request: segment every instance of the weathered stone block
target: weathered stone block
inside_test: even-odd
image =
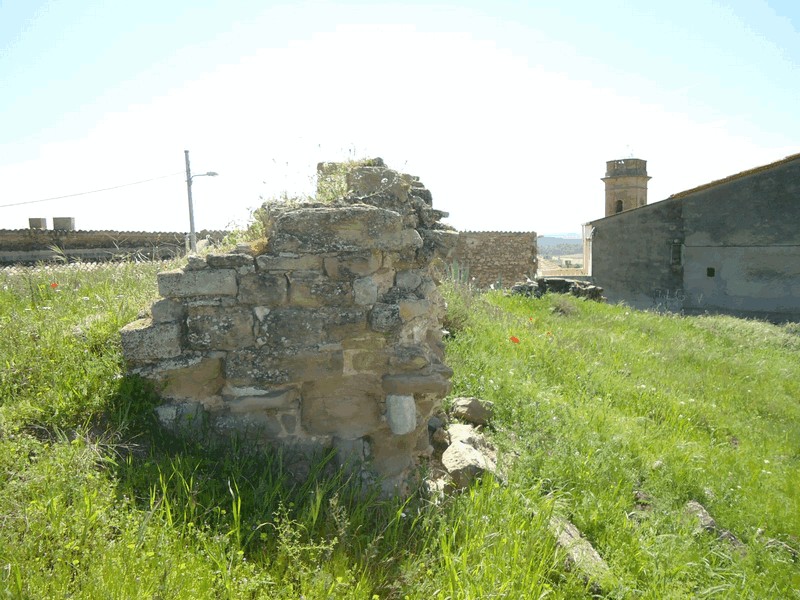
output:
[[[390,486],[398,483],[398,478],[403,476],[413,465],[413,450],[416,441],[414,433],[403,436],[396,436],[385,430],[371,437],[371,458],[373,467],[387,479]]]
[[[178,356],[181,352],[181,326],[177,323],[153,323],[151,319],[141,319],[126,325],[121,331],[121,339],[123,351],[126,359],[133,361],[150,361]]]
[[[225,362],[225,377],[228,384],[235,386],[264,386],[279,385],[289,383],[290,379],[287,369],[280,363],[280,359],[273,356],[262,349],[252,349],[238,349],[229,352]]]
[[[451,443],[463,443],[479,450],[485,450],[489,447],[485,438],[476,428],[469,424],[457,423],[451,423],[448,427],[448,432]]]
[[[389,358],[389,365],[397,369],[405,371],[416,371],[429,366],[430,361],[424,347],[420,345],[411,345],[407,346],[398,346],[394,347]]]
[[[280,368],[284,369],[293,381],[308,381],[339,374],[344,373],[344,354],[342,350],[305,352],[286,357],[279,360]]]
[[[485,455],[475,448],[462,442],[453,442],[444,452],[442,456],[442,463],[453,481],[454,486],[458,489],[466,488],[477,478],[487,471],[493,471],[494,467]]]
[[[238,253],[227,253],[223,254],[209,254],[206,259],[209,267],[216,268],[230,268],[235,269],[241,267],[254,266],[254,258],[248,254]]]
[[[189,307],[211,306],[218,307],[232,307],[237,305],[236,299],[232,297],[213,297],[207,296],[205,297],[193,297],[184,299],[183,302],[184,306]]]
[[[450,381],[439,373],[432,374],[406,374],[386,375],[383,379],[383,387],[386,392],[392,394],[400,394],[433,393],[438,394],[442,397],[446,396],[450,389]]]
[[[353,349],[347,349],[342,351],[343,359],[343,372],[347,375],[353,375],[365,372],[374,373],[385,370],[387,362],[387,358],[383,352],[371,350]]]
[[[398,306],[400,318],[404,321],[409,321],[419,317],[430,313],[431,307],[430,303],[426,300],[410,299],[399,300]]]
[[[283,253],[279,255],[261,255],[256,258],[256,263],[259,270],[266,271],[295,271],[299,270],[308,271],[321,271],[323,267],[323,259],[322,255],[310,254]]]
[[[430,191],[420,184],[420,186],[412,186],[415,188],[411,190],[412,195],[420,198],[424,203],[428,205],[432,205],[432,195]]]
[[[223,392],[226,399],[226,404],[232,414],[252,413],[261,411],[292,408],[299,400],[299,390],[295,387],[287,387],[269,390],[263,390],[256,388],[235,388],[227,385]]]
[[[258,321],[264,323],[266,319],[270,312],[270,308],[263,306],[256,306],[253,310],[255,316]]]
[[[450,261],[457,253],[457,248],[459,241],[459,232],[451,230],[431,229],[419,229],[424,243],[424,249],[431,259],[438,258],[446,262]]]
[[[415,394],[415,400],[418,414],[424,419],[426,419],[433,414],[434,410],[439,407],[441,399],[437,394],[429,393],[424,393],[420,394]]]
[[[318,308],[324,306],[347,306],[353,304],[353,287],[348,281],[337,281],[324,276],[320,272],[306,271],[297,271],[287,275],[289,296],[289,305],[308,308]]]
[[[326,309],[319,311],[325,321],[324,329],[326,340],[331,343],[343,343],[347,340],[354,337],[360,338],[368,334],[367,327],[367,312],[365,309],[357,308]]]
[[[448,212],[438,210],[430,208],[424,208],[418,212],[421,226],[427,228],[434,227],[440,220],[449,216]]]
[[[325,257],[324,262],[325,273],[330,277],[336,279],[351,279],[357,277],[362,277],[374,273],[381,268],[383,261],[383,254],[377,250],[364,250],[360,252],[340,253],[335,256]]]
[[[383,334],[367,331],[362,334],[357,336],[351,336],[341,342],[342,348],[346,350],[351,349],[359,349],[375,351],[380,351],[387,347],[387,339]]]
[[[183,304],[170,299],[165,298],[154,302],[151,308],[152,319],[154,323],[164,323],[182,321],[186,315],[186,310]]]
[[[413,395],[407,395],[389,394],[386,399],[386,414],[387,422],[393,434],[398,435],[404,435],[413,432],[416,428],[416,407]]]
[[[411,187],[411,176],[393,170],[385,167],[365,166],[351,169],[346,175],[346,182],[349,191],[357,196],[366,196],[379,194],[382,198],[391,199],[400,207],[408,206],[408,198]]]
[[[390,268],[382,268],[381,270],[372,275],[373,279],[378,283],[378,292],[379,298],[385,294],[394,286],[395,276],[395,270]]]
[[[333,446],[336,451],[336,460],[340,467],[344,467],[348,471],[354,471],[360,469],[369,456],[370,452],[369,442],[365,438],[348,439],[337,437],[333,438]]]
[[[304,429],[312,434],[323,435],[328,434],[351,439],[363,436],[376,429],[380,424],[379,404],[383,395],[379,380],[374,377],[358,376],[356,377],[333,377],[306,382],[302,388],[302,421]]]
[[[187,319],[187,341],[191,348],[201,350],[231,350],[253,346],[255,342],[253,331],[254,320],[252,311],[246,308],[200,306],[189,307]]]
[[[378,298],[378,283],[371,277],[357,278],[353,283],[353,287],[354,301],[356,305],[370,305],[376,303]]]
[[[326,329],[328,313],[325,309],[313,310],[294,307],[272,309],[265,319],[261,327],[262,331],[261,335],[266,339],[266,346],[269,350],[283,352],[288,350],[295,351],[317,347],[327,341]]]
[[[413,291],[421,285],[423,278],[422,271],[414,269],[412,270],[408,270],[398,271],[396,274],[396,287],[406,290]]]
[[[370,326],[373,330],[385,333],[390,333],[396,330],[402,323],[400,315],[399,306],[392,304],[376,303],[373,307],[369,314],[369,322]]]
[[[158,286],[160,295],[169,298],[179,298],[197,296],[236,296],[238,289],[236,273],[233,269],[205,269],[201,270],[186,271],[178,270],[158,273]]]
[[[284,305],[287,300],[287,280],[285,274],[277,273],[257,272],[240,276],[239,285],[239,301],[244,304],[264,306],[270,307]]]
[[[182,399],[192,399],[200,402],[218,395],[224,383],[223,372],[223,362],[220,357],[202,358],[197,363],[181,368],[167,370],[163,374],[162,382],[163,388],[162,393],[164,397],[177,400]]]
[[[261,411],[261,412],[227,413],[216,415],[213,420],[214,430],[228,436],[238,436],[253,440],[274,440],[280,438],[284,432],[280,421],[280,417],[272,412]]]
[[[460,397],[453,400],[450,412],[452,416],[461,420],[478,425],[485,425],[490,421],[493,415],[493,404],[489,402],[484,402],[477,398],[469,397]]]
[[[208,264],[204,256],[192,255],[187,256],[187,265],[185,266],[185,270],[196,270],[208,268]]]
[[[270,239],[270,246],[273,252],[315,253],[332,252],[358,252],[366,248],[377,250],[397,250],[414,243],[414,236],[419,237],[415,230],[402,230],[402,217],[395,212],[364,205],[351,205],[347,206],[324,208],[302,208],[284,213],[277,218]],[[423,243],[420,237],[419,246]]]

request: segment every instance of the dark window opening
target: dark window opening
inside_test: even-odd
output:
[[[714,277],[715,275],[715,268],[713,267],[708,267],[706,271],[707,275],[707,277]]]
[[[616,203],[615,209],[615,213],[619,213],[623,211],[623,202],[620,200],[619,199]]]
[[[682,264],[682,249],[680,243],[673,243],[671,246],[671,265],[677,266]]]

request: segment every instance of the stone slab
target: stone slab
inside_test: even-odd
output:
[[[416,407],[413,395],[405,395],[389,394],[386,399],[386,416],[389,427],[394,435],[404,435],[413,432],[416,428]]]
[[[187,341],[190,348],[198,350],[231,350],[253,346],[255,342],[253,330],[254,320],[253,313],[249,308],[241,307],[189,306],[186,322],[187,326]]]
[[[151,310],[152,318],[154,323],[165,323],[181,321],[185,318],[186,314],[185,306],[181,303],[167,298],[163,298],[153,303]]]
[[[378,378],[361,376],[347,377],[342,376],[320,379],[302,384],[302,421],[304,429],[313,435],[333,435],[338,437],[351,439],[364,436],[376,430],[380,425],[379,403],[384,399]]]
[[[175,357],[181,353],[181,326],[177,323],[153,323],[151,319],[141,319],[124,326],[120,333],[123,351],[126,359],[133,361],[150,361]]]
[[[164,272],[157,274],[159,292],[161,296],[168,298],[182,298],[196,296],[237,296],[238,288],[235,269],[204,269],[189,271],[177,270]]]

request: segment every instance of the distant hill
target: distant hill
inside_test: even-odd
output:
[[[552,256],[561,256],[579,254],[583,253],[583,243],[581,238],[548,236],[541,236],[537,238],[537,244],[538,254]]]

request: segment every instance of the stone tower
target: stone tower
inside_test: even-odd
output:
[[[608,161],[606,175],[602,180],[605,184],[605,216],[608,217],[617,213],[646,205],[647,201],[647,183],[650,178],[647,174],[645,160],[630,158]]]

